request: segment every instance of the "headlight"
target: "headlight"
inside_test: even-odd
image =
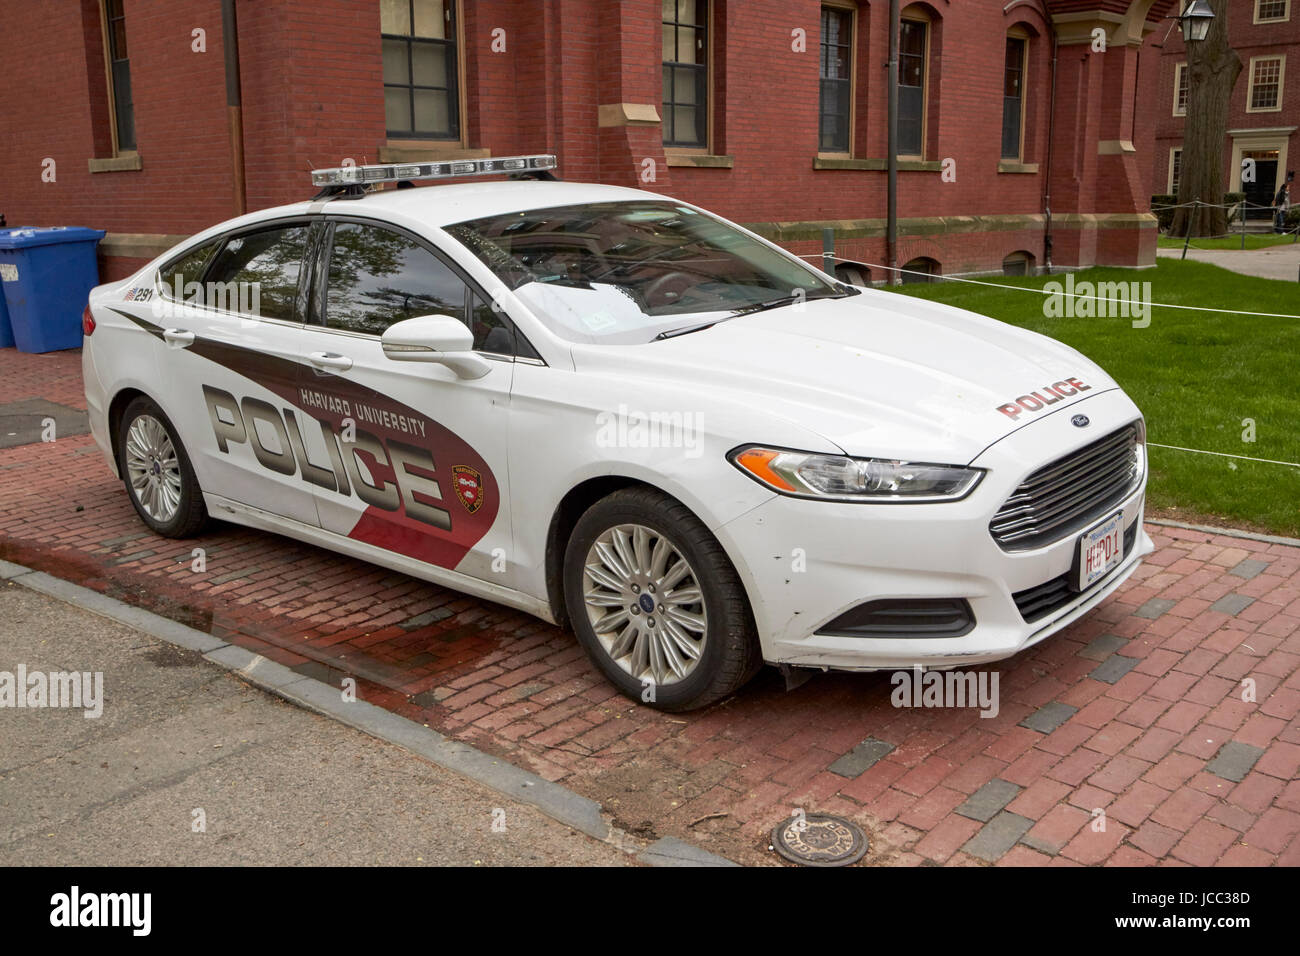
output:
[[[728,459],[746,474],[779,493],[798,497],[840,501],[889,502],[954,501],[968,495],[984,474],[983,470],[959,466],[866,458],[856,458],[743,445],[729,454]]]

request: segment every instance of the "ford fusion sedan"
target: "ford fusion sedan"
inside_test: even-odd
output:
[[[144,523],[162,536],[193,536],[209,517],[279,533],[531,613],[572,629],[596,665],[625,694],[669,711],[700,707],[735,692],[766,662],[795,678],[805,669],[951,668],[1003,659],[1047,638],[1105,600],[1153,547],[1141,527],[1146,476],[1144,419],[1113,379],[1077,351],[1043,336],[945,305],[841,283],[760,237],[687,202],[635,189],[554,181],[552,156],[317,171],[315,199],[243,216],[197,234],[126,279],[95,288],[86,311],[83,368],[92,432]],[[438,185],[436,179],[496,173],[498,177]]]

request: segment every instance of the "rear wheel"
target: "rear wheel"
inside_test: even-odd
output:
[[[566,607],[580,642],[602,671],[623,693],[659,709],[675,711],[704,707],[734,692],[753,676],[762,664],[748,603],[738,576],[717,541],[691,512],[676,500],[654,490],[638,488],[619,491],[596,503],[578,520],[566,549],[564,580]]]
[[[133,506],[146,525],[156,533],[168,537],[181,538],[193,535],[206,523],[207,515],[199,486],[188,456],[171,423],[155,402],[143,395],[130,402],[120,419],[117,435],[117,451],[119,470]]]

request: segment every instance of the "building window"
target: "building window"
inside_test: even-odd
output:
[[[381,23],[386,124],[388,135],[395,137],[456,139],[460,137],[457,51],[454,0],[381,0]]]
[[[1035,274],[1035,258],[1031,252],[1021,250],[1012,253],[1005,257],[1002,264],[1004,276],[1025,276]]]
[[[833,153],[850,153],[851,132],[853,12],[849,9],[824,5],[821,9],[819,151]]]
[[[1008,36],[1006,42],[1004,78],[1002,137],[1001,158],[1016,160],[1021,159],[1023,126],[1024,78],[1027,41],[1022,37]]]
[[[135,151],[136,145],[128,49],[123,6],[123,0],[104,0],[102,8],[104,17],[105,51],[112,109],[112,121],[115,149],[119,151]]]
[[[929,24],[923,21],[905,19],[901,21],[899,57],[898,155],[923,156],[926,92],[926,67]]]
[[[663,61],[663,142],[665,146],[708,149],[708,71],[707,0],[663,0],[662,13]]]
[[[1184,116],[1186,112],[1189,84],[1189,75],[1186,63],[1175,64],[1175,81],[1174,85],[1175,93],[1173,115],[1178,116]]]
[[[1290,0],[1255,0],[1254,23],[1280,22],[1289,20],[1289,6]]]
[[[1169,186],[1169,194],[1174,196],[1178,195],[1181,166],[1182,147],[1171,148]]]
[[[1281,109],[1281,95],[1284,65],[1284,57],[1271,56],[1252,58],[1248,96],[1247,112],[1277,111]]]
[[[901,270],[901,284],[928,283],[936,281],[936,277],[941,275],[939,263],[934,259],[927,257],[917,257],[905,263]]]

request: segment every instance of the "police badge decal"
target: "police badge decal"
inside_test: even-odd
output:
[[[456,497],[466,509],[469,514],[475,514],[483,503],[481,474],[470,466],[457,465],[452,467],[453,485],[456,490]]]

